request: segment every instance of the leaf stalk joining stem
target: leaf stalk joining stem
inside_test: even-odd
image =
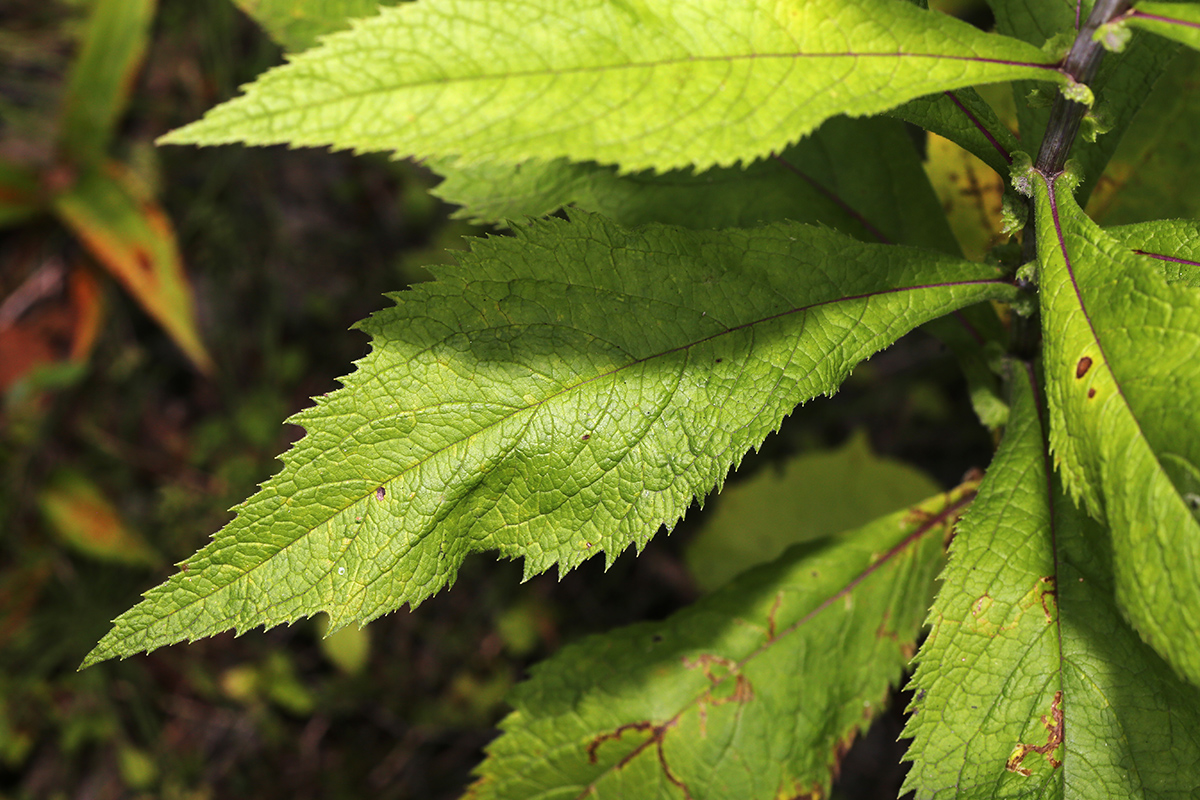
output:
[[[1048,177],[1054,177],[1063,171],[1069,154],[1088,108],[1084,104],[1068,99],[1061,91],[1054,100],[1049,119],[1034,166],[1037,171]],[[1096,29],[1128,10],[1131,0],[1097,0],[1090,14],[1080,29],[1062,65],[1062,70],[1078,83],[1088,85],[1093,81],[1105,52],[1103,46],[1093,39]],[[1036,353],[1040,338],[1040,321],[1036,313],[1029,317],[1017,317],[1014,321],[1010,351],[1015,355],[1027,360]],[[1023,262],[1033,261],[1037,256],[1032,208],[1023,233]]]

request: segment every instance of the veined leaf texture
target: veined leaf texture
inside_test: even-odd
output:
[[[1005,437],[975,501],[958,526],[940,592],[928,619],[932,630],[918,656],[911,718],[904,735],[914,738],[908,756],[914,763],[905,784],[918,799],[1003,800],[1007,798],[1181,798],[1193,796],[1200,753],[1200,690],[1181,681],[1124,621],[1113,598],[1112,552],[1107,531],[1066,498],[1046,456],[1046,427],[1033,368],[1013,361],[1011,368],[1012,409]]]
[[[1037,221],[1040,292],[1051,449],[1067,490],[1112,531],[1118,599],[1143,637],[1186,677],[1200,683],[1200,527],[1195,510],[1200,501],[1200,406],[1178,400],[1200,395],[1200,294],[1182,283],[1169,283],[1161,270],[1147,269],[1139,257],[1093,223],[1073,200],[1071,175],[1048,177],[1031,175]]]
[[[468,552],[492,550],[524,561],[527,576],[557,565],[565,571],[603,550],[609,562],[632,543],[641,548],[662,525],[673,525],[696,497],[703,497],[800,402],[833,392],[856,364],[918,325],[972,303],[1013,297],[1015,290],[991,268],[917,249],[861,243],[826,229],[785,222],[752,230],[694,231],[656,225],[629,231],[592,215],[572,219],[541,221],[511,237],[479,241],[458,267],[441,268],[438,281],[395,296],[397,307],[378,313],[362,326],[373,338],[373,351],[339,389],[292,419],[309,433],[285,458],[286,468],[238,510],[238,517],[175,576],[120,618],[88,662],[227,630],[273,625],[326,610],[335,627],[417,603],[447,584]]]
[[[383,10],[261,76],[244,95],[209,112],[204,119],[161,139],[173,144],[291,144],[394,152],[397,156],[455,157],[461,166],[558,158],[618,165],[622,172],[727,166],[779,152],[837,113],[857,116],[881,112],[919,96],[976,84],[1017,79],[1066,83],[1052,55],[1016,39],[985,33],[950,17],[893,0],[762,0],[716,5],[704,0],[559,0],[531,3],[508,0],[424,0]]]

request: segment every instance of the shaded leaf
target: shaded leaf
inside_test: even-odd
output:
[[[323,616],[318,619],[318,630],[321,636],[318,640],[318,645],[323,655],[343,673],[349,675],[357,675],[362,673],[369,661],[371,645],[370,629],[353,625],[343,627],[329,634],[327,619]]]
[[[401,0],[233,0],[236,5],[260,24],[272,38],[286,49],[295,52],[304,50],[315,44],[318,36],[347,28],[351,19],[367,17],[377,14],[380,7],[398,4]]]
[[[964,89],[918,98],[889,111],[890,115],[914,124],[953,142],[985,163],[1000,175],[1007,175],[1013,153],[1023,149],[1021,143],[1000,119],[992,108],[973,88]]]
[[[1168,284],[1158,271],[1145,269],[1137,256],[1095,225],[1073,201],[1070,177],[1047,178],[1035,173],[1029,178],[1034,192],[1047,391],[1050,409],[1050,441],[1067,490],[1112,531],[1119,602],[1144,639],[1193,682],[1200,683],[1200,530],[1195,511],[1200,501],[1200,388],[1200,295],[1186,286]]]
[[[930,247],[957,254],[957,248],[924,175],[910,138],[898,123],[889,120],[836,117],[825,122],[815,133],[777,155],[740,167],[716,168],[697,174],[685,169],[657,175],[650,171],[622,176],[616,168],[587,163],[529,161],[519,164],[492,163],[463,167],[450,160],[436,161],[429,166],[447,178],[433,193],[464,208],[456,214],[483,223],[543,216],[569,204],[605,215],[628,227],[656,221],[695,229],[741,227],[784,220],[827,224],[864,241],[883,241]]]
[[[402,156],[456,156],[461,166],[555,158],[619,164],[623,172],[734,165],[780,151],[837,113],[859,116],[882,111],[917,96],[973,84],[1019,78],[1067,82],[1041,50],[972,27],[949,17],[890,0],[756,0],[715,11],[703,0],[647,0],[617,4],[583,0],[524,2],[513,0],[425,0],[385,10],[258,78],[245,95],[210,111],[203,120],[171,133],[161,141],[174,144],[279,143],[390,151]]]
[[[1104,230],[1134,252],[1151,260],[1170,283],[1181,283],[1193,287],[1200,287],[1200,220],[1160,220],[1159,221],[1108,228]]]
[[[959,510],[970,501],[974,487],[969,485],[825,542],[795,546],[773,563],[748,572],[723,589],[661,623],[637,624],[569,646],[534,670],[534,677],[510,694],[514,712],[502,723],[503,735],[492,743],[467,798],[591,797],[736,798],[826,797],[838,758],[878,712],[911,655],[937,571],[944,562],[942,545]]]
[[[238,517],[176,575],[120,618],[86,663],[234,628],[240,631],[328,611],[334,627],[379,616],[407,602],[415,604],[448,584],[468,552],[493,550],[524,561],[527,577],[557,564],[564,572],[603,550],[609,562],[632,543],[641,549],[661,525],[672,524],[768,434],[797,403],[835,390],[854,365],[921,323],[970,303],[1014,297],[1014,289],[987,267],[904,247],[862,244],[831,231],[787,222],[750,230],[698,232],[663,226],[626,230],[587,214],[569,223],[555,218],[518,230],[518,237],[478,241],[459,266],[438,269],[439,280],[395,297],[399,304],[364,323],[374,348],[340,389],[292,419],[309,433],[285,458],[285,469],[239,509]]]
[[[908,756],[914,763],[904,786],[920,800],[943,798],[975,799],[1096,797],[1157,799],[1190,797],[1200,780],[1200,692],[1183,682],[1123,621],[1113,599],[1111,555],[1107,532],[1071,504],[1051,474],[1032,370],[1016,362],[1012,366],[1012,414],[1003,440],[976,499],[958,526],[939,595],[930,614],[931,633],[917,656],[918,667],[910,688],[916,692],[905,735],[914,738]]]
[[[1141,114],[1135,118],[1086,207],[1091,217],[1104,225],[1146,221],[1163,217],[1198,218],[1200,214],[1200,139],[1195,133],[1200,127],[1200,53],[1185,49],[1166,72],[1147,100]]]
[[[60,147],[78,166],[89,167],[98,164],[104,157],[116,125],[126,107],[134,79],[144,57],[156,6],[155,0],[93,0],[89,5],[89,13],[83,41],[77,57],[72,63],[62,103]]]
[[[97,261],[129,291],[148,314],[155,319],[200,370],[211,371],[212,363],[199,335],[192,295],[169,219],[159,207],[121,167],[111,163],[104,169],[87,170],[81,174],[75,184],[54,199],[54,208],[61,219],[82,241]]]
[[[854,435],[841,449],[825,453],[802,454],[786,461],[780,471],[768,468],[751,478],[724,489],[704,525],[686,549],[686,560],[698,584],[705,590],[715,589],[752,566],[776,559],[788,546],[849,530],[936,493],[940,487],[922,471],[902,462],[873,455],[865,432]]]

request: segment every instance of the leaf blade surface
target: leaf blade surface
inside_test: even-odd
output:
[[[510,0],[427,0],[383,11],[261,77],[246,93],[160,141],[179,144],[270,143],[391,151],[401,156],[454,156],[464,165],[559,158],[619,164],[623,172],[728,166],[782,150],[836,113],[859,116],[883,111],[913,97],[972,84],[1013,79],[1067,81],[1043,52],[1017,41],[982,32],[949,17],[890,0],[759,0],[719,10],[700,0],[647,0],[618,4],[579,0],[533,3]]]
[[[1143,637],[1179,671],[1200,685],[1200,523],[1189,504],[1193,495],[1200,499],[1200,386],[1200,298],[1188,286],[1168,284],[1161,272],[1145,269],[1137,256],[1094,224],[1075,203],[1068,179],[1033,175],[1051,444],[1067,490],[1112,529],[1118,594],[1122,606]]]
[[[908,756],[914,763],[905,783],[918,797],[975,799],[1122,797],[1152,799],[1190,796],[1200,777],[1200,691],[1184,682],[1124,622],[1113,598],[1111,551],[1106,531],[1071,504],[1051,472],[1033,368],[1012,362],[1012,411],[1003,441],[976,500],[958,526],[941,590],[930,614],[931,633],[917,657],[918,668],[911,685],[916,694],[905,735],[914,737]]]
[[[490,163],[465,168],[447,159],[430,165],[447,179],[433,191],[444,200],[464,206],[457,215],[488,223],[543,216],[567,204],[602,214],[628,227],[655,222],[697,229],[743,227],[785,220],[825,224],[864,241],[894,242],[957,253],[957,247],[907,133],[895,120],[835,118],[828,120],[810,136],[786,150],[743,167],[716,168],[694,175],[685,169],[657,175],[647,172],[622,176],[616,168],[591,163],[528,161],[520,164]]]
[[[552,796],[737,798],[825,797],[840,754],[883,705],[889,685],[898,679],[915,642],[936,572],[944,561],[942,544],[961,508],[971,501],[974,483],[836,537],[796,546],[771,563],[748,571],[727,586],[664,622],[635,625],[570,646],[542,665],[510,697],[513,707],[466,797],[482,800]]]
[[[519,238],[482,240],[459,267],[442,269],[440,281],[408,291],[362,326],[374,337],[374,349],[340,389],[292,419],[309,433],[285,458],[285,470],[239,508],[239,516],[179,573],[124,615],[88,661],[226,630],[278,624],[326,609],[334,626],[366,620],[429,596],[449,582],[467,552],[492,550],[524,559],[527,576],[557,565],[563,571],[604,550],[609,561],[632,543],[641,548],[662,524],[673,525],[697,495],[705,494],[798,403],[836,388],[856,363],[928,319],[982,300],[1011,298],[1015,290],[988,267],[905,247],[861,244],[831,231],[788,222],[747,231],[697,232],[655,225],[629,232],[597,217],[583,216],[570,223],[552,219],[521,230]]]
[[[1159,221],[1106,228],[1106,232],[1116,238],[1135,253],[1155,262],[1154,266],[1161,270],[1168,282],[1181,283],[1194,288],[1200,288],[1200,220],[1160,220]]]

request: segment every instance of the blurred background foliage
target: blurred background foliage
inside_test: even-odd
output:
[[[78,673],[75,667],[115,617],[206,540],[277,466],[275,459],[299,434],[282,420],[337,384],[368,344],[350,325],[389,302],[380,296],[429,277],[425,269],[476,233],[427,192],[435,180],[416,164],[314,151],[153,148],[154,137],[195,118],[281,58],[280,50],[228,0],[0,0],[0,672],[0,798],[448,798],[459,796],[505,708],[502,697],[532,663],[573,638],[644,618],[661,618],[725,578],[702,567],[744,544],[750,525],[770,532],[771,549],[842,526],[848,497],[903,504],[933,485],[948,487],[989,458],[991,442],[974,418],[954,362],[933,339],[918,332],[858,370],[836,398],[800,408],[731,481],[728,501],[714,498],[638,558],[627,552],[607,573],[596,560],[567,576],[545,575],[521,585],[519,565],[477,557],[466,564],[454,589],[423,605],[323,639],[321,619],[237,638],[227,634]],[[902,700],[847,757],[838,791],[845,798],[896,797]],[[787,485],[809,484],[821,483],[786,508],[771,502]],[[802,513],[827,525],[786,527]]]

